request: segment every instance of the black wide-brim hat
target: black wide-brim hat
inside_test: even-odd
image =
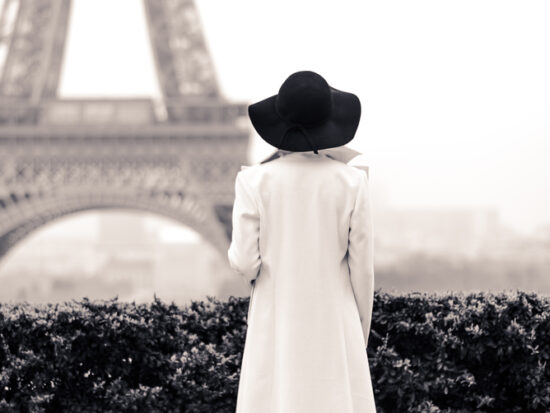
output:
[[[289,76],[282,85],[278,94],[248,106],[248,113],[252,124],[262,139],[274,147],[285,150],[300,152],[330,148],[345,145],[353,139],[358,126],[361,115],[361,106],[359,98],[354,94],[336,89],[330,86],[323,77],[314,72],[308,71],[300,71]]]

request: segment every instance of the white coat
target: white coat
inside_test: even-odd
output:
[[[317,155],[312,152],[293,152],[264,164],[254,165],[240,171],[236,177],[232,240],[227,254],[230,265],[251,287],[247,332],[241,367],[236,413],[375,413],[375,404],[366,349],[370,327],[374,292],[373,237],[368,177],[365,171],[328,157],[321,151]]]

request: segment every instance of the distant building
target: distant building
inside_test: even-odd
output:
[[[151,257],[144,257],[140,259],[133,257],[130,259],[112,255],[98,273],[98,277],[102,278],[105,283],[119,284],[125,282],[131,283],[133,289],[149,288],[153,288],[153,278],[155,262]]]
[[[157,242],[157,238],[156,234],[148,232],[145,227],[143,215],[140,213],[135,213],[126,210],[118,212],[109,212],[99,214],[99,242],[107,249],[111,251],[120,245],[127,247],[149,245],[153,245]]]
[[[154,285],[153,289],[158,297],[167,301],[174,301],[178,304],[183,304],[193,299],[201,299],[209,295],[219,297],[224,281],[223,272],[218,271],[220,263],[219,253],[206,243],[193,243],[179,242],[162,245],[156,263],[154,274]]]
[[[492,208],[423,207],[406,207],[400,208],[387,207],[374,212],[373,223],[375,235],[375,257],[378,263],[382,263],[404,253],[415,252],[424,252],[449,256],[463,256],[472,257],[477,255],[493,240],[500,237],[503,230],[501,226],[497,210]]]

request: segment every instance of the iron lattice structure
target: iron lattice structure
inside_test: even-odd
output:
[[[229,102],[221,96],[213,63],[204,39],[194,0],[144,0],[150,40],[162,94],[160,103],[149,99],[60,99],[57,95],[72,0],[4,0],[0,14],[0,257],[32,231],[53,220],[80,211],[107,208],[130,208],[153,212],[174,219],[195,230],[225,255],[231,238],[231,211],[234,198],[234,179],[241,165],[246,163],[249,129],[243,121],[246,117],[246,104]]]

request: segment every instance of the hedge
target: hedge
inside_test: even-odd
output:
[[[162,302],[156,296],[151,304],[120,303],[116,297],[110,300],[92,301],[86,299],[59,304],[33,305],[26,303],[0,304],[0,412],[211,412],[234,413],[242,353],[245,338],[248,298],[229,297],[225,302],[209,296],[205,301],[194,301],[184,307]],[[550,298],[523,292],[431,295],[416,293],[398,295],[376,290],[371,333],[367,349],[378,413],[407,412],[467,413],[472,412],[550,412],[550,370],[546,367],[550,356]]]

